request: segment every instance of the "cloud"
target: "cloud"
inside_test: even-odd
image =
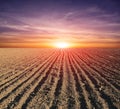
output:
[[[19,5],[15,11],[14,7],[8,6],[9,8],[5,9],[4,5],[2,6],[4,11],[1,11],[1,7],[0,10],[0,42],[46,42],[63,39],[64,40],[74,40],[75,42],[84,41],[84,42],[91,41],[91,43],[100,43],[104,42],[117,43],[117,40],[120,40],[120,31],[119,33],[120,27],[120,17],[119,12],[115,12],[111,13],[108,9],[102,8],[95,3],[94,5],[88,4],[85,5],[83,1],[81,4],[77,4],[74,2],[72,7],[72,1],[67,2],[67,0],[64,5],[64,7],[60,1],[60,6],[59,6],[57,1],[55,8],[52,4],[45,9],[45,3],[43,7],[41,1],[41,5],[42,7],[39,7],[36,3],[36,5],[34,3],[34,5],[27,3],[30,4],[25,7],[24,5],[22,9]],[[68,3],[67,8],[65,8],[65,7]],[[19,3],[22,4],[23,1]],[[63,6],[60,8],[58,7]],[[79,3],[79,1],[76,2]]]
[[[0,29],[0,34],[3,33],[13,33],[14,32],[15,33],[19,33],[24,32],[26,31],[22,30],[16,28],[4,27],[1,26]]]

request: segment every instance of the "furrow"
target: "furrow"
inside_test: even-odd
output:
[[[37,61],[40,59],[38,57],[37,60],[33,63],[34,64],[28,67],[24,69],[26,70],[20,72],[16,74],[13,74],[15,75],[11,77],[13,78],[8,78],[10,79],[0,85],[0,88],[3,86],[11,83],[12,84],[16,82],[17,80],[21,78],[25,75],[27,75],[25,74],[29,71],[33,71],[31,70],[35,67],[38,67],[36,66],[40,64],[37,64],[41,62]],[[50,57],[45,57],[45,60],[48,58]],[[10,87],[8,86],[10,85],[6,86],[4,87]],[[51,56],[51,55],[50,54],[50,56]],[[14,76],[15,76],[15,77],[14,78]],[[0,92],[1,92],[1,91],[0,90]]]
[[[58,57],[58,54],[56,58],[56,55],[53,60],[55,60],[51,63],[50,61],[49,66],[50,67],[45,70],[45,76],[43,77],[39,80],[38,81],[36,85],[35,84],[33,88],[32,86],[32,89],[29,93],[29,95],[22,106],[22,109],[28,108],[27,107],[29,103],[35,96],[35,95],[39,90],[43,84],[44,84],[48,77],[50,73],[50,68],[51,70],[53,66]]]
[[[59,103],[58,98],[61,92],[63,81],[63,61],[64,63],[63,59],[64,61],[64,56],[63,51],[61,51],[62,55],[61,53],[62,57],[62,61],[60,67],[59,79],[57,83],[56,88],[54,94],[55,98],[54,96],[54,99],[52,103],[52,106],[49,108],[51,109],[59,107],[58,106],[58,101]]]
[[[37,108],[43,106],[43,105],[48,107],[48,105],[49,107],[51,103],[54,98],[54,94],[56,82],[56,78],[57,79],[60,68],[60,65],[59,65],[61,62],[61,56],[59,56],[57,60],[55,62],[52,68],[53,69],[50,69],[49,73],[50,71],[50,73],[45,83],[41,86],[40,90],[36,93],[36,96],[32,99],[27,108],[33,108],[33,107]],[[20,101],[23,102],[23,100]]]
[[[74,65],[74,63],[71,55],[69,56],[69,63],[70,63],[70,65],[73,75],[75,81],[75,87],[76,87],[76,90],[78,94],[80,96],[78,97],[79,103],[80,103],[80,109],[87,109],[87,104],[84,97],[84,99],[83,91],[79,82],[80,81],[75,68],[76,69]],[[71,53],[70,53],[71,54]]]
[[[94,85],[95,89],[99,90],[97,91],[100,97],[104,99],[104,101],[109,105],[107,106],[111,109],[113,108],[114,109],[117,107],[112,103],[110,107],[109,102],[106,98],[105,100],[102,96],[104,94],[100,92],[102,91],[100,87],[102,86],[99,86],[97,81],[94,77],[93,79],[94,76],[91,75],[92,73],[93,72],[89,73],[90,70],[88,72],[88,69],[90,69],[87,65],[88,64],[83,63],[85,62],[84,61],[80,61],[80,62],[85,64],[85,65],[87,68],[86,68],[81,65],[81,66],[83,70],[86,74],[92,83]],[[104,93],[107,97],[109,95],[107,95]],[[80,58],[79,56],[80,60],[83,60]],[[110,98],[109,96],[108,98]],[[96,73],[97,73],[97,72],[96,71]],[[112,106],[112,107],[111,108],[111,106]]]
[[[49,58],[42,64],[40,66],[39,65],[37,69],[35,69],[35,71],[29,74],[29,77],[24,78],[26,80],[20,81],[20,85],[18,81],[18,85],[16,84],[16,87],[15,88],[11,90],[9,89],[8,91],[9,91],[8,93],[5,92],[5,94],[2,94],[3,98],[1,97],[0,102],[4,101],[5,99],[8,98],[11,94],[14,94],[14,92],[16,92],[16,90],[19,90],[19,88],[21,88],[21,86],[23,86],[23,84],[29,85],[25,83],[29,82],[30,79],[35,79],[33,77],[36,76],[36,79],[38,78],[38,75],[39,73],[36,72],[39,72],[41,69],[44,69],[44,66],[46,66],[47,63],[49,64],[48,62],[49,62],[49,60],[51,60],[52,59],[52,55],[51,58]],[[34,83],[34,80],[33,81],[31,84]],[[7,94],[6,96],[5,94]],[[42,75],[42,74],[39,74]],[[46,68],[46,67],[45,67]],[[23,87],[22,87],[23,88]]]

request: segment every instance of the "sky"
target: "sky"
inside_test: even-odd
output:
[[[62,41],[70,43],[72,46],[77,47],[120,47],[120,0],[0,0],[0,47],[51,47],[54,43]]]

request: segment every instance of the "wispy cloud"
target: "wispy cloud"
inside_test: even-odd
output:
[[[22,9],[18,8],[15,12],[15,10],[11,8],[10,10],[4,11],[0,11],[0,43],[5,42],[11,42],[9,43],[16,42],[47,42],[51,42],[55,40],[63,40],[61,39],[77,42],[102,43],[118,43],[120,39],[120,16],[118,12],[116,12],[112,13],[95,5],[94,6],[90,6],[83,8],[79,8],[81,9],[74,7],[73,9],[61,10],[63,9],[58,9],[48,12],[43,9],[39,10],[39,7],[36,8],[31,6],[32,10],[30,13],[30,8],[28,5],[27,8],[23,7],[24,8]],[[24,9],[25,9],[25,14],[23,10]],[[38,9],[38,11],[35,10]]]

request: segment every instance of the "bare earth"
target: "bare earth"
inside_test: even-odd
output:
[[[90,49],[43,49],[11,48],[1,48],[0,51],[0,109],[120,109],[120,49],[96,49],[98,48]]]

